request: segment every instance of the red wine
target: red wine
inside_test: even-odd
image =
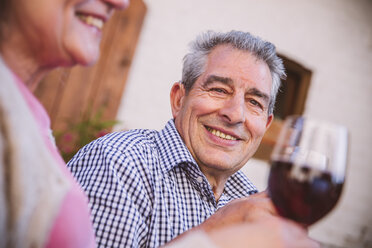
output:
[[[311,225],[329,212],[336,204],[340,196],[342,190],[343,182],[335,182],[332,179],[332,175],[328,172],[318,170],[305,166],[295,165],[289,162],[273,161],[269,177],[268,187],[270,196],[280,215],[306,225]]]

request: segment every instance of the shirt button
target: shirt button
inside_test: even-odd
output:
[[[203,182],[203,178],[199,176],[199,177],[196,178],[196,180],[198,183],[202,183]]]

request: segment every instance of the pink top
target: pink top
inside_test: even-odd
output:
[[[45,247],[62,248],[86,248],[95,247],[95,239],[91,221],[90,218],[90,211],[88,205],[88,199],[80,188],[75,180],[68,170],[53,141],[51,133],[49,116],[44,108],[38,100],[20,80],[16,78],[16,82],[30,109],[35,118],[45,142],[58,163],[61,170],[65,175],[71,184],[71,189],[66,195],[62,202],[59,213],[56,218],[51,230],[50,235]]]

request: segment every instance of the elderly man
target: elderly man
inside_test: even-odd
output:
[[[98,244],[102,247],[157,247],[166,243],[188,230],[202,230],[209,233],[231,224],[253,222],[257,219],[276,214],[270,202],[263,192],[253,197],[246,197],[258,191],[239,169],[250,159],[257,149],[263,136],[273,119],[273,108],[277,91],[280,85],[280,78],[284,76],[284,69],[281,61],[275,53],[275,47],[270,43],[243,32],[232,31],[228,33],[207,32],[198,37],[192,45],[190,53],[185,56],[182,81],[173,85],[170,97],[173,117],[161,131],[147,130],[135,130],[110,134],[87,145],[67,164],[89,197]],[[237,198],[242,199],[226,204]]]

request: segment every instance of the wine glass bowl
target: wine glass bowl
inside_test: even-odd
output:
[[[279,214],[284,217],[291,219],[306,226],[311,225],[323,217],[334,208],[340,197],[344,182],[346,167],[348,137],[347,128],[336,124],[325,122],[312,120],[301,116],[289,116],[284,122],[278,139],[271,156],[271,166],[268,183],[268,188],[269,194]]]

